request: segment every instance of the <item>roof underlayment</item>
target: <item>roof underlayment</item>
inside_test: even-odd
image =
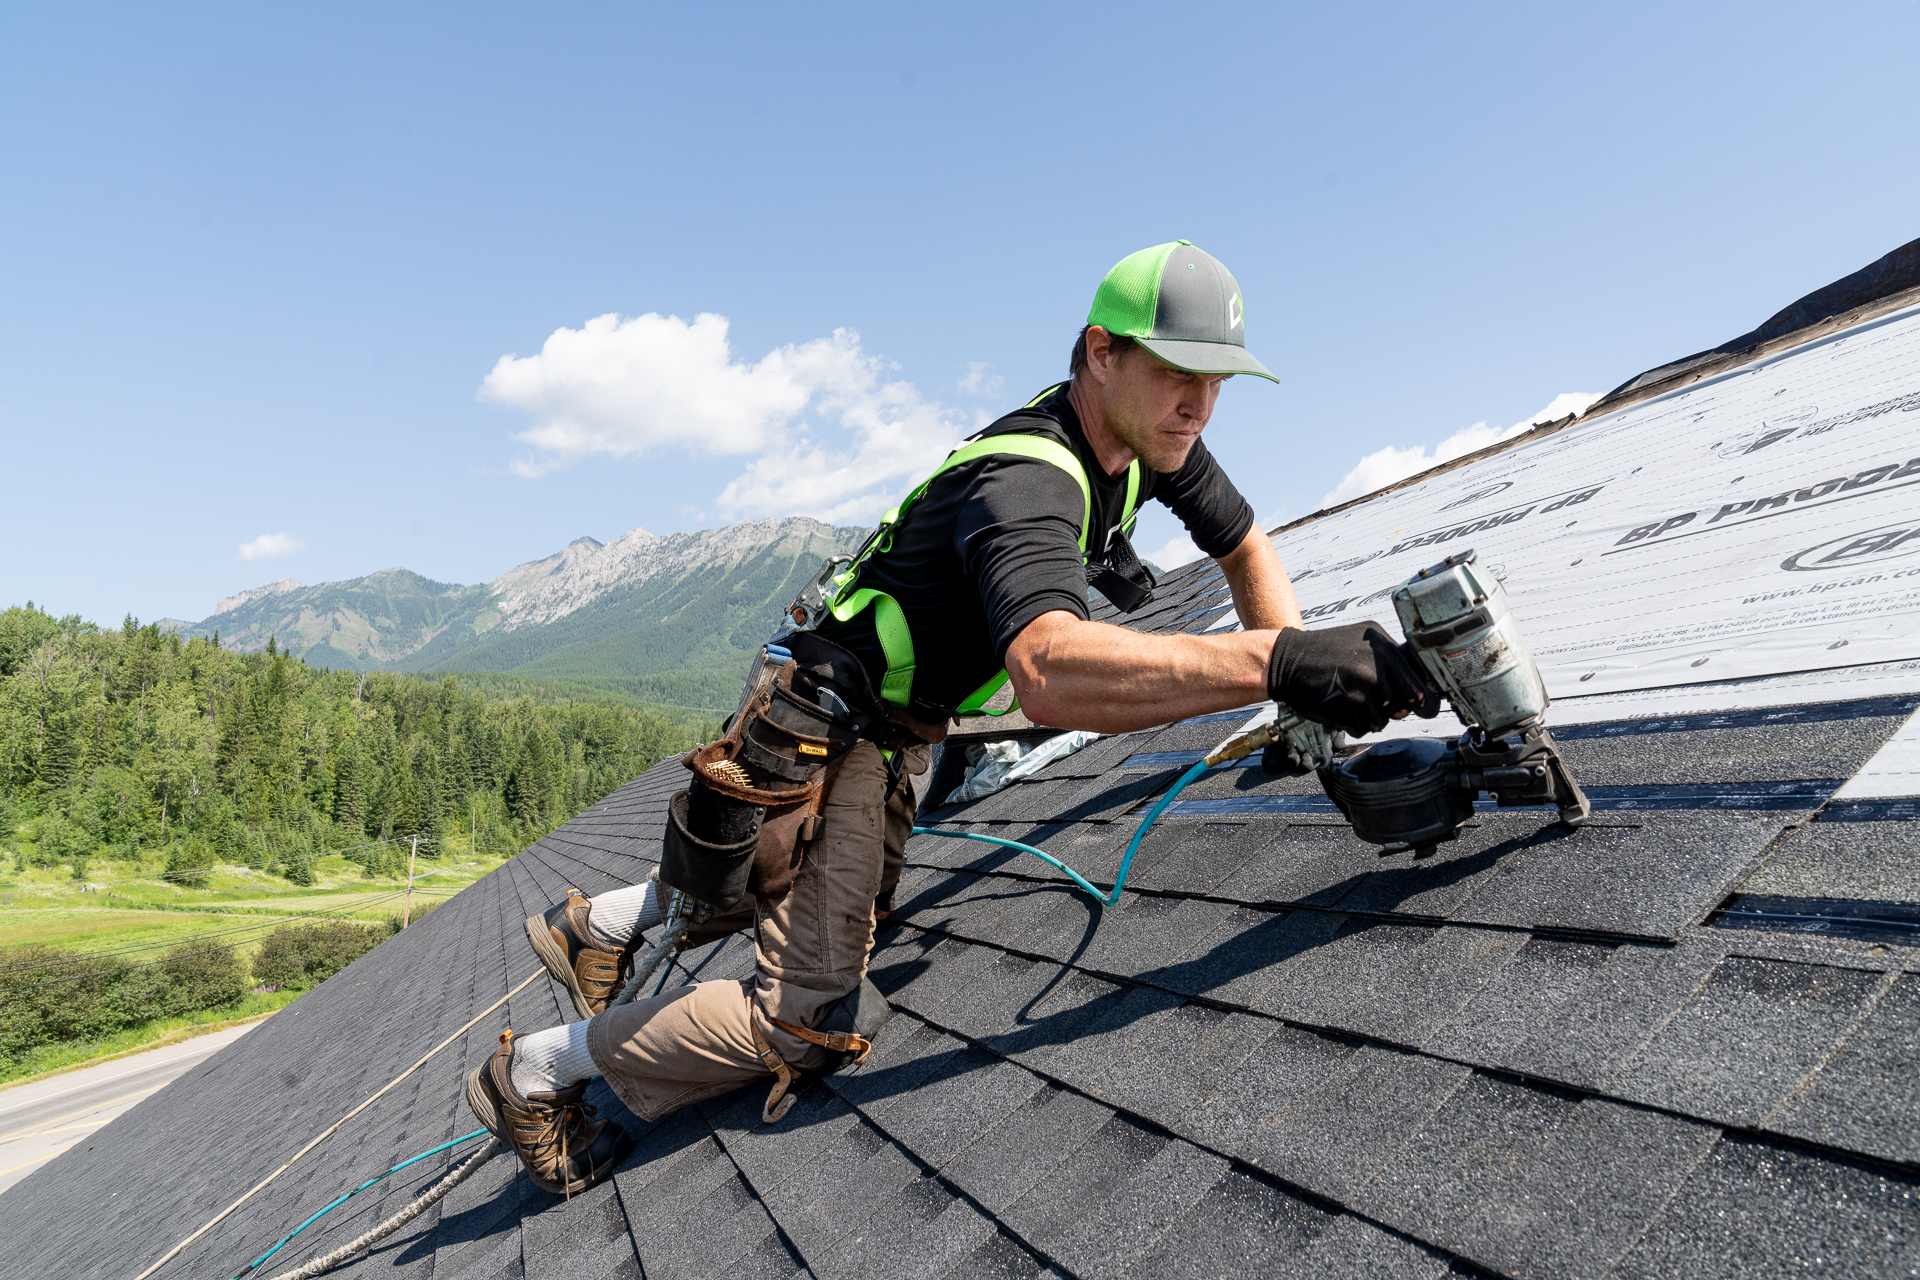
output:
[[[1122,902],[1101,911],[1043,863],[972,842],[915,837],[896,918],[880,931],[871,972],[897,1010],[866,1067],[812,1087],[782,1124],[760,1125],[761,1086],[644,1126],[595,1086],[640,1142],[613,1182],[565,1202],[535,1190],[506,1158],[341,1275],[518,1276],[1396,1276],[1920,1276],[1920,732],[1920,299],[1844,297],[1844,324],[1821,314],[1728,367],[1655,378],[1653,393],[1279,532],[1275,539],[1313,621],[1389,616],[1384,592],[1419,568],[1470,545],[1499,570],[1557,701],[1549,717],[1596,812],[1577,834],[1555,827],[1551,810],[1488,810],[1432,859],[1387,858],[1355,839],[1313,781],[1221,768],[1192,786],[1145,844]],[[670,761],[656,767],[7,1193],[0,1212],[10,1274],[130,1277],[535,969],[520,923],[575,885],[590,893],[643,878],[656,858],[664,805],[685,774]],[[158,1276],[230,1277],[320,1205],[395,1162],[473,1129],[458,1084],[509,1022],[523,1033],[561,1021],[564,995],[542,978],[193,1244]],[[1042,845],[1097,880],[1111,875],[1140,810],[1191,761],[1259,710],[1098,741],[1005,791],[925,819]],[[426,1160],[302,1236],[269,1270],[336,1248],[441,1176],[458,1154]],[[1232,624],[1219,571],[1205,563],[1174,574],[1132,627],[1194,633]],[[700,979],[746,974],[752,949],[739,937],[683,957]],[[1395,732],[1445,734],[1448,716]]]

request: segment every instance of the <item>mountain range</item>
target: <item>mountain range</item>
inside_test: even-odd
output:
[[[829,555],[854,553],[868,532],[793,516],[662,536],[637,528],[606,544],[583,536],[552,556],[518,565],[484,585],[441,584],[398,566],[355,579],[307,586],[287,578],[222,598],[212,616],[177,628],[187,634],[218,634],[223,647],[244,652],[264,648],[270,638],[311,665],[362,670],[492,672],[570,680],[610,692],[702,710],[731,710],[745,663],[787,604]]]

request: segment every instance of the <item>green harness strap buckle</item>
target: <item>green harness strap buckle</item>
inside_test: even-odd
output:
[[[835,592],[828,602],[833,618],[846,623],[873,606],[875,628],[887,666],[879,691],[882,700],[903,708],[910,702],[915,664],[915,648],[901,605],[890,595],[876,588],[855,588],[858,572],[867,560],[890,549],[895,532],[938,476],[979,458],[994,455],[1022,456],[1050,463],[1074,477],[1084,500],[1077,546],[1085,558],[1091,516],[1091,488],[1084,468],[1072,450],[1045,436],[1011,433],[982,439],[955,450],[895,508],[887,512],[859,558],[834,580]],[[1003,715],[1019,708],[1017,698],[1003,711],[986,711],[982,708],[1010,679],[1004,668],[956,707],[956,716]],[[1129,531],[1135,518],[1142,468],[1136,457],[1127,468],[1127,487],[1120,528]]]

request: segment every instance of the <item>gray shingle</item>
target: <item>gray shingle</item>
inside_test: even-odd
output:
[[[1715,906],[1741,872],[1792,815],[1665,811],[1634,814],[1637,825],[1612,825],[1624,815],[1610,814],[1575,831],[1551,825],[1527,849],[1504,858],[1453,917],[1456,921],[1581,930],[1655,938],[1673,938]]]
[[[779,1124],[765,1126],[760,1119],[767,1089],[757,1085],[700,1105],[733,1163],[755,1187],[758,1195],[776,1212],[794,1202],[791,1198],[800,1192],[789,1175],[793,1169],[812,1166],[859,1121],[858,1113],[831,1088],[818,1085],[801,1090],[791,1110]]]
[[[844,1238],[864,1225],[875,1213],[921,1176],[917,1164],[869,1123],[854,1126],[833,1145],[817,1167],[836,1171],[834,1176],[806,1180],[818,1194],[801,1208],[780,1211],[775,1218],[811,1269],[820,1270],[820,1262]]]
[[[1157,1280],[1215,1280],[1224,1276],[1273,1277],[1288,1280],[1332,1280],[1336,1277],[1374,1280],[1429,1280],[1447,1269],[1446,1260],[1353,1217],[1330,1211],[1240,1171],[1229,1172],[1148,1251],[1133,1264],[1130,1274]]]
[[[941,1004],[939,1022],[956,1033],[979,1041],[995,1037],[1030,1019],[1030,1006],[1050,984],[1058,983],[1066,974],[1062,967],[1052,962],[1031,960],[1017,955],[1003,953],[987,968],[977,973],[972,983]]]
[[[1400,1044],[1419,1045],[1453,1017],[1527,940],[1524,934],[1467,928],[1400,925],[1350,919],[1340,932],[1292,966],[1282,984],[1255,1002],[1255,1009],[1316,1026],[1352,1031]]]
[[[965,1044],[932,1027],[904,1018],[889,1021],[884,1042],[876,1041],[874,1049],[859,1070],[828,1077],[828,1086],[850,1105],[872,1116],[880,1116],[903,1098],[915,1092],[926,1081],[952,1066],[953,1060],[968,1050]]]
[[[987,1240],[947,1273],[952,1276],[985,1280],[1032,1280],[1036,1277],[1064,1274],[1037,1261],[1029,1251],[1003,1230]]]
[[[1167,1142],[1142,1168],[1123,1184],[1105,1205],[1088,1204],[1085,1213],[1049,1252],[1075,1274],[1097,1280],[1118,1275],[1143,1251],[1151,1246],[1227,1172],[1228,1162],[1183,1141]]]
[[[943,1175],[993,1214],[1004,1210],[1069,1161],[1114,1114],[1112,1110],[1075,1093],[1045,1084],[1022,1106],[974,1142],[943,1171]]]
[[[1622,1280],[1662,1280],[1671,1276],[1770,1277],[1789,1275],[1870,1279],[1920,1275],[1920,1192],[1911,1176],[1729,1136],[1713,1149],[1665,1211],[1614,1272]]]
[[[1141,844],[1130,874],[1130,883],[1142,888],[1197,894],[1210,893],[1285,828],[1281,822],[1266,820],[1258,822],[1190,823],[1161,823]]]
[[[894,1106],[881,1118],[890,1136],[923,1163],[936,1169],[945,1165],[1039,1092],[1045,1083],[1029,1071],[978,1048],[964,1048],[943,1060],[913,1091],[911,1106]]]
[[[1684,945],[1671,949],[1635,946],[1618,947],[1584,982],[1579,983],[1555,1015],[1542,1019],[1524,1043],[1494,1055],[1498,1064],[1514,1070],[1594,1090],[1646,1042],[1669,1013],[1679,1008],[1718,963],[1718,953],[1701,945]]]
[[[1319,1088],[1357,1052],[1360,1043],[1347,1038],[1330,1036],[1264,1019],[1237,1015],[1251,1031],[1263,1024],[1269,1031],[1237,1064],[1222,1054],[1213,1087],[1187,1108],[1169,1128],[1211,1148],[1247,1158],[1263,1136],[1267,1125],[1301,1098]]]
[[[1468,1068],[1366,1044],[1332,1071],[1319,1086],[1292,1097],[1247,1142],[1249,1162],[1329,1198],[1349,1203],[1354,1192],[1368,1181],[1471,1074]]]
[[[1381,858],[1379,848],[1348,837],[1374,855],[1374,865],[1351,892],[1339,896],[1338,903],[1343,910],[1450,918],[1470,899],[1505,860],[1518,857],[1539,838],[1549,815],[1525,812],[1483,814],[1425,859],[1417,859],[1405,852]],[[1362,863],[1364,854],[1355,851],[1349,862]]]
[[[1201,938],[1185,958],[1154,972],[1153,981],[1173,991],[1246,1007],[1281,983],[1293,967],[1339,932],[1347,918],[1334,913],[1307,911],[1276,912],[1243,907],[1229,912],[1213,932]]]
[[[1211,932],[1231,909],[1208,901],[1126,893],[1115,906],[1102,910],[1099,930],[1072,962],[1078,967],[1106,974],[1134,977],[1156,974],[1197,942]]]
[[[1786,834],[1762,865],[1740,885],[1745,892],[1805,897],[1855,899],[1870,901],[1920,903],[1920,821],[1836,822],[1817,821],[1806,828]]]
[[[898,1274],[893,1265],[900,1251],[920,1241],[923,1229],[956,1202],[953,1194],[933,1178],[920,1178],[906,1184],[896,1195],[826,1251],[810,1260],[817,1273],[856,1280]]]
[[[1037,1071],[1092,1080],[1131,1044],[1130,1025],[1148,1014],[1178,1003],[1177,998],[1146,988],[1118,985],[1072,971],[1034,1002],[1028,1020],[988,1041],[988,1047]]]
[[[1025,1241],[1058,1259],[1057,1250],[1089,1216],[1101,1213],[1146,1166],[1173,1140],[1154,1133],[1125,1118],[1116,1115],[1101,1125],[1067,1162],[1005,1209],[1000,1218]]]
[[[1818,1065],[1863,1011],[1882,979],[1880,973],[1734,956],[1726,958],[1651,1042],[1630,1060],[1608,1087],[1618,1095],[1741,1127],[1754,1127]]]
[[[1613,954],[1612,946],[1535,936],[1527,940],[1486,983],[1472,1000],[1426,1044],[1436,1054],[1497,1065],[1536,1032],[1541,1022],[1563,1006]]]
[[[1332,908],[1381,866],[1380,849],[1357,839],[1346,826],[1310,826],[1295,823],[1287,826],[1283,834],[1261,846],[1215,890],[1216,895],[1250,903],[1291,903]]]
[[[1910,974],[1899,979],[1855,1032],[1817,1072],[1810,1083],[1768,1126],[1785,1133],[1884,1158],[1920,1163],[1920,1131],[1912,1121],[1920,1112],[1920,1072],[1915,1072],[1916,1046],[1920,1046],[1920,978]]]
[[[1476,1076],[1459,1089],[1358,1195],[1360,1209],[1504,1275],[1598,1276],[1627,1249],[1713,1143],[1717,1129],[1618,1104]]]
[[[1222,1079],[1230,1076],[1275,1033],[1276,1023],[1268,1019],[1186,1003],[1143,1023],[1130,1053],[1116,1062],[1092,1084],[1092,1093],[1150,1121],[1177,1129],[1181,1115],[1220,1089]]]
[[[1728,781],[1789,780],[1851,777],[1897,729],[1905,716],[1887,715],[1848,720],[1825,720],[1813,723],[1773,723],[1769,725],[1603,738],[1580,736],[1560,743],[1570,767],[1581,783],[1595,786]]]

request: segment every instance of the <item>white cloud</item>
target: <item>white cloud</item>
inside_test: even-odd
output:
[[[979,423],[923,397],[910,382],[882,380],[887,363],[863,351],[857,332],[842,328],[826,338],[781,347],[752,364],[734,358],[725,317],[702,313],[692,321],[651,313],[624,321],[612,313],[552,334],[535,357],[502,356],[480,386],[480,397],[525,411],[535,426],[515,436],[537,452],[512,464],[517,472],[531,478],[595,453],[626,458],[665,448],[720,455],[753,455],[717,498],[728,516],[807,514],[830,522],[870,516],[882,510],[908,478],[930,471],[956,441]]]
[[[248,561],[274,559],[302,550],[305,546],[302,540],[283,533],[262,534],[238,547],[237,560]]]
[[[1430,454],[1425,446],[1396,447],[1392,445],[1365,456],[1319,501],[1323,509],[1378,490],[1396,481],[1525,432],[1532,426],[1582,412],[1600,397],[1598,393],[1561,393],[1538,413],[1508,428],[1497,428],[1481,422],[1459,430],[1438,443]]]
[[[1202,553],[1190,537],[1180,533],[1158,549],[1141,554],[1141,558],[1165,570],[1170,570],[1200,558]]]
[[[969,363],[967,373],[957,383],[958,389],[967,394],[980,397],[992,396],[1000,391],[1004,384],[1004,377],[989,373],[990,365],[978,361]]]

